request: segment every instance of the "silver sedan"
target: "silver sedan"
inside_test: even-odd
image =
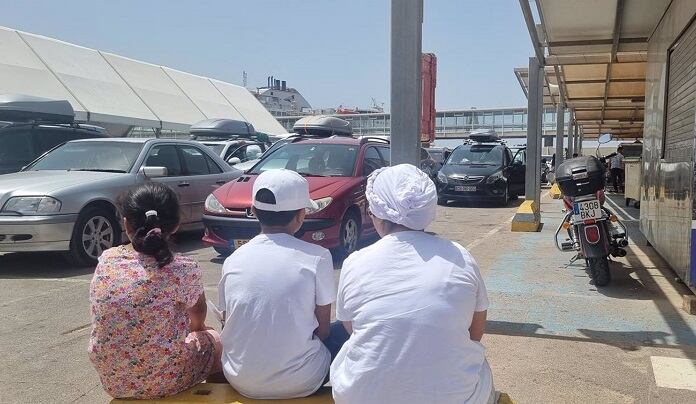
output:
[[[156,139],[107,138],[72,141],[55,148],[18,173],[0,175],[0,252],[37,251],[65,251],[72,262],[81,265],[93,265],[104,250],[120,243],[123,235],[115,207],[116,200],[121,193],[137,184],[150,180],[164,183],[176,191],[180,199],[183,230],[201,226],[203,208],[206,197],[217,187],[240,176],[242,172],[228,166],[222,159],[200,143],[184,140]]]

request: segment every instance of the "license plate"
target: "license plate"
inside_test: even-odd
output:
[[[454,189],[457,192],[475,192],[477,189],[477,187],[475,186],[455,186]]]
[[[239,248],[243,245],[249,242],[249,240],[234,240],[233,242],[235,249],[238,248]]]
[[[588,200],[590,201],[575,202],[573,207],[574,211],[574,221],[580,221],[601,219],[603,214],[599,200]]]

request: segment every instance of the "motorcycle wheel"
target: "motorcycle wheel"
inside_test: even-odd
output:
[[[611,274],[609,269],[609,265],[607,257],[602,257],[598,258],[588,258],[588,264],[589,268],[590,276],[595,286],[600,287],[606,286],[610,283],[611,279]]]

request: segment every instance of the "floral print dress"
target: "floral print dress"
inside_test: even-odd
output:
[[[106,250],[100,257],[90,288],[92,327],[89,349],[90,358],[96,368],[105,389],[111,396],[118,398],[152,398],[173,395],[201,382],[208,376],[214,362],[214,340],[205,332],[190,333],[188,316],[186,310],[195,304],[203,292],[200,269],[195,260],[177,254],[171,263],[159,269],[155,258],[136,252],[126,245]]]

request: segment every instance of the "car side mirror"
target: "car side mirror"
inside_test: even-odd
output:
[[[166,167],[154,166],[144,166],[140,168],[139,173],[148,178],[157,178],[166,177],[168,173]]]
[[[523,164],[524,163],[520,160],[514,160],[512,164],[512,166],[522,166]]]
[[[241,163],[241,159],[238,157],[232,157],[228,159],[227,162],[230,165],[235,165]]]

